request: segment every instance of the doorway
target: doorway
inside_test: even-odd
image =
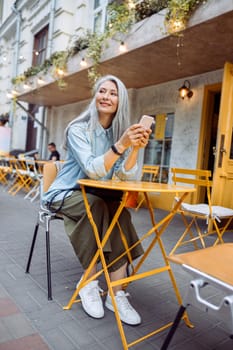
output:
[[[209,123],[208,123],[210,130],[210,138],[209,149],[207,150],[208,158],[208,164],[207,169],[212,171],[211,172],[213,175],[214,170],[216,151],[217,136],[218,126],[219,117],[220,103],[221,93],[219,92],[212,92],[213,96],[213,99],[211,99],[211,103],[214,105],[210,108],[212,111],[209,117]]]
[[[206,169],[211,170],[212,178],[214,173],[215,168],[216,154],[216,148],[218,131],[219,113],[220,109],[221,91],[221,84],[213,84],[205,87],[203,104],[202,118],[200,138],[198,163],[197,167],[201,169]],[[197,194],[197,202],[207,202],[206,194],[204,190],[205,189],[201,189]]]

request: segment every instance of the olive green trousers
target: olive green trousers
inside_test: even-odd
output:
[[[87,269],[97,250],[97,246],[96,241],[92,227],[87,216],[86,210],[83,199],[82,192],[78,190],[73,192],[72,195],[65,199],[65,200],[60,211],[64,216],[64,223],[66,232],[77,256],[83,268]],[[103,199],[92,194],[87,193],[88,200],[94,220],[98,230],[101,241],[119,205],[120,202]],[[103,250],[105,255],[106,263],[109,264],[122,254],[125,250],[118,227],[116,224]],[[124,234],[129,247],[136,243],[139,239],[131,220],[130,212],[125,208],[124,208],[118,220]],[[112,265],[109,267],[109,271],[116,271],[128,261],[127,253]],[[131,251],[132,259],[135,259],[144,253],[141,244],[137,244]],[[60,207],[61,201],[53,202],[50,208],[57,209]]]

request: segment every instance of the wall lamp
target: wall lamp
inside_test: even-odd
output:
[[[191,89],[191,85],[189,80],[185,80],[183,84],[179,89],[179,94],[182,99],[184,99],[186,97],[191,98],[193,95],[193,91]]]

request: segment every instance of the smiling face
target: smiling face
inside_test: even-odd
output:
[[[96,107],[99,114],[99,120],[102,126],[106,128],[110,126],[118,107],[118,92],[117,87],[115,83],[111,81],[105,81],[105,82],[101,84],[96,94]]]

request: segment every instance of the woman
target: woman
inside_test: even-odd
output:
[[[77,256],[84,269],[87,269],[97,249],[96,243],[92,228],[87,217],[82,195],[76,180],[81,178],[100,179],[98,180],[110,179],[115,176],[122,180],[130,180],[135,179],[137,168],[137,159],[140,148],[146,146],[148,142],[150,131],[139,124],[129,125],[129,112],[127,91],[123,83],[116,77],[109,75],[97,80],[94,91],[94,97],[85,111],[69,124],[65,132],[65,140],[64,145],[67,151],[66,161],[62,169],[44,197],[45,202],[51,209],[59,211],[64,214],[64,220],[65,228]],[[98,189],[90,189],[90,193],[87,194],[93,217],[102,238],[119,204],[119,191],[114,191],[115,195],[111,193],[98,193]],[[95,318],[100,318],[104,316],[104,310],[102,300],[99,292],[98,281],[94,280],[81,289],[79,293],[83,307],[87,314]],[[122,285],[113,288],[121,320],[128,324],[135,325],[141,322],[140,316],[130,304],[127,298],[127,294],[122,290]],[[104,249],[107,264],[114,260],[124,252],[124,247],[120,238],[119,229],[115,227]],[[132,224],[130,214],[125,208],[118,220],[125,234],[129,247],[139,240]],[[111,281],[115,281],[125,277],[128,260],[126,254],[109,268]],[[131,252],[132,258],[135,259],[144,252],[139,243]],[[104,305],[113,312],[114,310],[110,295],[108,294]],[[88,276],[93,276],[96,272],[96,265]]]

